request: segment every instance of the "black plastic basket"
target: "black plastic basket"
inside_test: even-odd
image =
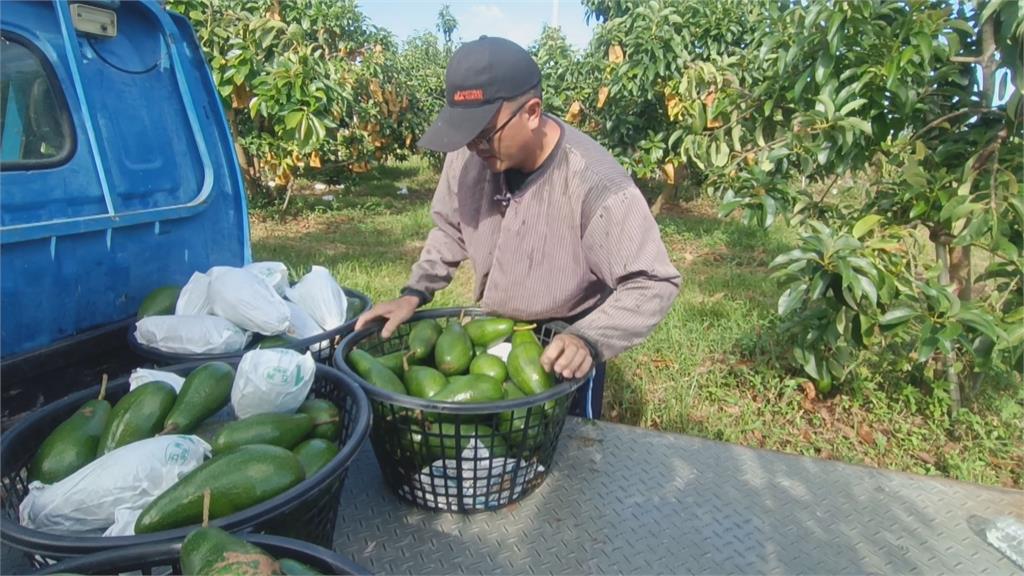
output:
[[[284,347],[301,352],[310,351],[318,362],[328,364],[341,338],[353,330],[359,314],[372,306],[372,301],[366,294],[350,288],[341,287],[346,297],[358,300],[362,305],[360,310],[349,313],[347,321],[339,327],[316,335],[301,339]],[[158,365],[178,364],[187,362],[219,360],[224,361],[240,358],[244,353],[258,346],[262,337],[257,337],[243,351],[214,354],[191,354],[168,352],[141,343],[137,340],[135,326],[131,325],[127,336],[129,347],[140,356],[152,360]]]
[[[182,540],[165,542],[134,546],[104,551],[65,560],[43,569],[36,574],[56,574],[65,573],[105,575],[139,571],[143,574],[182,574],[179,558]],[[298,540],[276,536],[253,534],[239,534],[240,537],[278,559],[287,558],[299,561],[324,574],[337,575],[367,575],[370,571],[328,549]]]
[[[370,429],[369,403],[361,389],[334,369],[318,363],[310,396],[329,400],[337,406],[342,418],[339,455],[311,477],[273,498],[239,512],[213,520],[209,523],[231,532],[256,531],[289,536],[327,546],[332,545],[340,498],[349,464],[365,441]],[[85,401],[98,397],[98,385],[46,406],[27,416],[3,436],[0,442],[0,502],[3,516],[0,525],[0,540],[26,553],[37,567],[50,561],[115,548],[183,539],[195,526],[185,527],[143,535],[114,537],[88,536],[40,531],[19,525],[18,508],[28,493],[27,469],[39,446],[52,430],[78,409]],[[112,404],[129,391],[128,378],[121,378],[108,385],[106,397]],[[163,369],[183,376],[203,363],[198,362],[167,367]],[[238,360],[227,362],[237,367]]]
[[[431,318],[444,325],[460,316],[487,317],[480,309],[448,309],[422,310],[400,327],[390,339],[380,339],[380,323],[348,335],[335,352],[334,365],[345,376],[360,384],[368,395],[373,413],[373,424],[370,436],[375,455],[386,482],[399,497],[425,509],[470,512],[499,509],[525,497],[542,484],[553,463],[558,442],[573,394],[587,379],[557,380],[552,388],[540,394],[512,400],[484,403],[437,402],[390,392],[369,384],[348,365],[346,358],[351,349],[358,348],[376,356],[407,349],[407,338],[414,321]],[[545,325],[539,332],[540,343],[546,345],[557,332]]]

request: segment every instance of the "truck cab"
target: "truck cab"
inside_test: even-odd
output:
[[[129,1],[5,0],[0,15],[0,358],[4,421],[98,381],[99,372],[125,370],[136,361],[126,345],[126,333],[144,296],[161,285],[183,285],[193,272],[217,265],[241,266],[251,261],[246,199],[234,146],[221,102],[190,22],[153,0]]]

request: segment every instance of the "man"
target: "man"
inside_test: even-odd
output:
[[[433,228],[400,298],[376,305],[357,319],[357,331],[373,319],[387,319],[381,334],[386,337],[449,282],[460,263],[469,258],[475,271],[475,299],[481,307],[499,315],[526,321],[565,321],[570,328],[553,338],[540,358],[544,368],[566,378],[583,377],[597,364],[595,375],[578,395],[571,412],[591,418],[600,418],[603,389],[603,362],[642,342],[665,316],[678,292],[680,276],[670,261],[644,197],[622,167],[594,140],[542,111],[540,70],[527,51],[503,38],[483,37],[464,44],[452,55],[446,73],[446,105],[418,145],[447,154],[432,204]]]

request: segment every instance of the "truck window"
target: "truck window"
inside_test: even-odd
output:
[[[0,170],[12,170],[51,167],[65,163],[71,157],[73,140],[67,107],[62,90],[56,84],[56,77],[42,55],[16,39],[5,34],[0,37]]]

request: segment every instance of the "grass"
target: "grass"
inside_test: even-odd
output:
[[[779,291],[768,278],[767,266],[773,257],[793,244],[794,234],[780,225],[766,231],[719,218],[711,206],[698,202],[670,208],[659,217],[663,239],[683,279],[683,287],[670,313],[645,343],[610,362],[605,398],[605,419],[661,430],[679,432],[752,446],[985,484],[1024,487],[1021,397],[988,398],[971,412],[951,422],[937,400],[914,389],[887,381],[884,368],[854,389],[827,399],[817,398],[811,385],[788,363],[785,346],[774,337],[775,304]],[[397,296],[431,226],[429,204],[437,177],[421,160],[386,167],[346,182],[344,187],[303,182],[294,193],[287,210],[257,209],[251,210],[253,246],[256,259],[285,261],[296,279],[313,264],[327,265],[343,285],[366,292],[377,302]],[[472,273],[463,265],[449,288],[438,293],[432,306],[472,305]]]

